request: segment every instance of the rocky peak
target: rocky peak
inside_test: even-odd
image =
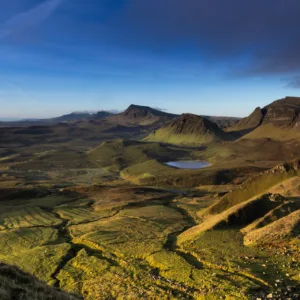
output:
[[[221,133],[222,131],[216,124],[200,116],[195,115],[191,114],[183,114],[172,122],[171,125],[172,131],[175,133],[193,134],[196,133],[196,134],[205,133],[211,131],[216,131]]]
[[[264,124],[269,123],[273,124],[274,126],[281,127],[291,127],[296,129],[300,129],[300,97],[286,97],[276,101],[265,107],[266,112],[265,117],[263,122]]]

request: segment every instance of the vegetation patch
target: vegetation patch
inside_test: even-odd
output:
[[[24,271],[29,273],[46,282],[50,284],[54,283],[52,276],[64,258],[68,253],[70,249],[70,245],[66,243],[62,243],[64,244],[51,245],[36,247],[29,250],[13,254],[15,255],[0,256],[1,260],[9,264],[12,264],[17,266]]]
[[[180,299],[183,299],[184,292],[176,289],[158,278],[147,265],[142,262],[135,261],[131,261],[122,266],[117,261],[109,262],[104,258],[96,254],[88,254],[85,250],[81,250],[74,259],[70,260],[64,268],[60,272],[57,277],[60,282],[60,287],[67,291],[81,293],[87,300],[102,299],[161,299],[165,300],[170,299],[174,299],[174,295],[181,295]]]
[[[39,227],[37,228],[23,228],[10,230],[6,230],[0,231],[0,243],[1,255],[8,255],[25,251],[32,249],[36,247],[43,246],[48,244],[53,243],[58,239],[58,233],[57,229],[51,228],[45,228]]]
[[[114,212],[109,210],[97,212],[93,211],[92,208],[88,207],[59,207],[55,209],[56,213],[63,219],[69,220],[69,224],[78,224],[86,222],[91,222],[99,219],[108,217],[114,214]]]
[[[193,267],[188,263],[180,256],[173,252],[163,250],[165,251],[160,251],[153,254],[147,257],[147,261],[149,262],[151,266],[160,270],[160,275],[168,279],[180,282],[187,284],[192,284],[192,280],[190,278],[191,272]]]
[[[182,229],[186,224],[182,214],[171,208],[159,205],[153,205],[140,208],[126,209],[122,210],[118,215],[107,219],[85,224],[70,226],[70,232],[73,238],[74,243],[85,244],[90,247],[112,252],[118,255],[138,257],[145,257],[152,253],[161,249],[166,239],[168,234]]]
[[[58,230],[51,228],[42,228],[24,228],[4,231],[0,232],[0,259],[6,263],[15,265],[22,269],[22,270],[34,275],[47,282],[51,282],[53,280],[52,275],[63,258],[67,254],[70,249],[70,245],[65,243],[63,244],[56,244],[58,237]]]
[[[218,229],[205,232],[194,241],[185,243],[181,246],[190,253],[191,253],[201,261],[205,268],[209,268],[212,273],[216,270],[221,270],[226,273],[227,283],[220,285],[224,288],[231,288],[235,292],[239,292],[241,296],[249,295],[246,299],[258,297],[256,290],[264,291],[265,296],[271,290],[278,292],[286,289],[286,286],[295,287],[299,285],[299,278],[292,276],[297,273],[297,260],[293,261],[290,255],[283,255],[280,248],[268,249],[252,247],[247,247],[244,245],[243,236],[238,229]],[[214,280],[214,284],[218,285],[218,276]]]
[[[51,226],[55,226],[61,224],[62,220],[57,218],[51,213],[47,212],[42,209],[38,207],[32,206],[27,206],[23,207],[17,207],[19,208],[11,207],[1,207],[0,212],[0,228],[5,228],[9,229],[27,227],[42,226],[46,227]]]

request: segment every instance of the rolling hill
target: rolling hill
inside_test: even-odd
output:
[[[183,114],[174,120],[170,123],[164,126],[151,134],[145,138],[146,141],[159,142],[181,145],[198,145],[215,141],[222,141],[231,139],[231,135],[225,132],[221,129],[214,123],[203,117],[191,114]]]

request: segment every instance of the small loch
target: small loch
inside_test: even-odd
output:
[[[177,168],[184,169],[201,169],[210,166],[210,163],[209,163],[205,161],[171,161],[169,162],[165,162],[166,165]]]

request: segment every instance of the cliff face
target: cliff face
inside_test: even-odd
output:
[[[262,138],[266,133],[265,137],[269,137],[271,138],[276,137],[282,128],[284,131],[295,132],[300,132],[300,97],[285,97],[285,98],[275,101],[261,109],[262,108],[257,108],[247,117],[241,120],[236,124],[227,129],[228,132],[237,132],[241,136],[245,134],[250,133],[252,137],[255,136]]]
[[[263,124],[270,123],[277,127],[289,127],[297,129],[300,129],[300,97],[286,97],[286,98],[278,100],[265,107],[266,113],[265,118],[264,116]]]

